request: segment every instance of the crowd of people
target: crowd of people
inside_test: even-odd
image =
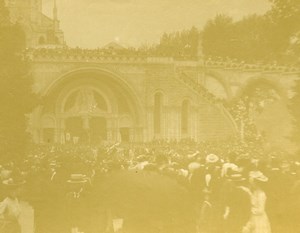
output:
[[[107,57],[128,57],[132,58],[134,57],[138,58],[155,57],[169,57],[162,53],[158,50],[147,48],[122,47],[122,46],[116,48],[112,46],[113,47],[107,47],[95,49],[89,49],[77,47],[76,48],[66,47],[58,47],[48,48],[44,47],[32,49],[28,47],[25,52],[28,58],[33,57],[41,57],[56,58],[58,57],[84,59],[95,59]],[[263,61],[257,61],[247,62],[227,57],[204,57],[204,66],[213,66],[229,68],[233,68],[240,69],[257,70],[285,72],[299,72],[299,64],[279,64],[275,61],[271,63],[267,63]],[[203,59],[203,57],[197,57],[189,56],[182,54],[176,56],[172,56],[177,60],[194,60]]]
[[[296,232],[300,227],[296,217],[300,215],[300,163],[282,152],[276,151],[266,151],[259,146],[238,142],[226,142],[196,143],[190,140],[181,142],[154,141],[144,144],[117,144],[94,147],[83,145],[68,145],[36,146],[23,162],[18,165],[11,163],[1,165],[2,190],[8,190],[9,196],[2,202],[0,210],[4,214],[6,209],[11,209],[8,215],[10,219],[17,219],[20,214],[17,207],[16,188],[22,186],[23,196],[35,209],[35,232],[67,232],[66,228],[76,230],[73,232],[114,232],[120,227],[125,232],[221,232],[228,233],[241,232],[245,233]],[[155,215],[143,214],[147,220],[142,221],[142,209],[150,209]],[[155,205],[161,205],[161,210],[153,209]],[[167,226],[163,224],[167,221],[174,222]],[[161,217],[162,212],[167,211],[166,217]],[[132,190],[132,199],[127,197]],[[145,201],[152,202],[150,208]],[[143,222],[142,226],[137,227],[138,222]],[[138,212],[140,216],[136,216],[132,212]],[[158,213],[159,219],[153,220]],[[181,224],[176,227],[174,221]],[[168,219],[172,215],[173,220]],[[161,204],[160,199],[164,200]]]
[[[26,51],[26,54],[31,55],[33,55],[33,57],[47,57],[52,58],[59,57],[63,56],[67,58],[92,58],[90,59],[95,58],[95,59],[103,57],[112,57],[112,56],[116,57],[120,56],[124,57],[128,56],[129,57],[142,57],[147,55],[147,52],[144,51],[139,49],[131,48],[117,48],[111,47],[105,48],[91,49],[87,49],[76,47],[77,48],[63,47],[58,47],[56,48],[42,48],[32,49],[28,48]]]
[[[252,70],[261,70],[274,72],[278,71],[279,72],[299,72],[299,64],[280,64],[276,61],[265,63],[267,62],[261,61],[256,61],[256,60],[249,62],[242,61],[237,59],[233,59],[228,57],[208,57],[205,61],[205,65],[208,66],[213,66],[229,68],[236,68]]]

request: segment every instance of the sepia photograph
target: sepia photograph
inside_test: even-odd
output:
[[[300,233],[300,0],[0,0],[0,233]]]

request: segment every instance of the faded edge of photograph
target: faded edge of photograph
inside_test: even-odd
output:
[[[75,0],[0,0],[0,233],[299,233],[300,227],[300,0],[212,0],[208,1],[196,0]]]

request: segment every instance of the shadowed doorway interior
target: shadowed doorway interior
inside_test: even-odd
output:
[[[93,117],[95,118],[91,118],[89,122],[90,140],[91,144],[98,144],[107,139],[107,128],[106,130],[107,124],[106,119],[103,117]]]
[[[120,128],[121,141],[126,143],[129,142],[130,142],[130,131],[129,127],[124,127]]]

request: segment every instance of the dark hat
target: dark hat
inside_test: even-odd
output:
[[[5,185],[7,186],[5,187],[18,187],[26,183],[26,181],[22,179],[18,179],[10,178],[8,179],[3,181],[2,183]]]

